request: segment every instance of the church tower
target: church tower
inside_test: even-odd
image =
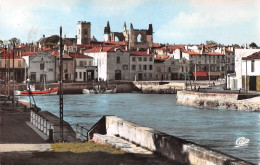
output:
[[[89,43],[90,43],[91,39],[91,24],[90,22],[82,21],[78,21],[77,28],[77,45],[83,45]]]
[[[104,29],[104,37],[105,43],[107,41],[111,41],[110,32],[111,34],[109,21],[107,21],[107,25]]]

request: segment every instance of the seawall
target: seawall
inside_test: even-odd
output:
[[[209,108],[218,109],[218,108],[234,110],[241,110],[256,111],[260,111],[260,106],[259,102],[250,102],[246,100],[242,100],[244,99],[252,97],[257,95],[246,94],[242,94],[224,93],[209,93],[193,91],[186,91],[182,90],[177,92],[177,104],[180,105],[190,106],[194,106],[202,108]]]
[[[133,82],[136,87],[143,93],[148,94],[176,94],[178,90],[181,90],[185,88],[185,83],[181,82],[162,82],[156,81],[158,82],[148,81],[136,81],[138,82]]]
[[[150,128],[141,126],[124,120],[115,116],[103,116],[90,130],[88,135],[90,139],[97,141],[105,141],[101,139],[98,139],[100,134],[109,136],[113,136],[118,138],[125,139],[133,143],[157,154],[162,155],[172,160],[183,164],[218,165],[246,165],[253,164],[220,152],[205,148],[199,145],[179,138]]]

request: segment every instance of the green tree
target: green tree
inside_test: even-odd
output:
[[[249,44],[249,47],[253,48],[253,47],[257,48],[258,46],[257,47],[256,43],[252,42],[253,43]]]
[[[11,43],[16,43],[14,44],[19,45],[21,43],[20,39],[19,39],[15,37],[12,38],[8,41]]]
[[[218,43],[212,40],[206,40],[206,45],[217,45]]]
[[[45,46],[50,47],[57,46],[59,41],[59,38],[61,38],[57,35],[53,35],[51,36],[46,38],[44,41]]]

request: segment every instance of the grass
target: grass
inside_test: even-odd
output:
[[[51,144],[51,148],[53,149],[53,152],[71,152],[76,153],[93,152],[105,152],[111,154],[125,154],[125,152],[117,148],[104,144],[105,145],[95,143],[90,141],[89,142],[81,143],[80,142],[76,143],[57,143]]]

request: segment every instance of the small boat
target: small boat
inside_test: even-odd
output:
[[[84,94],[112,94],[116,93],[117,88],[116,88],[109,90],[105,89],[107,90],[103,90],[91,89],[92,90],[87,89],[83,89],[82,92]]]
[[[14,95],[15,94],[16,95],[52,95],[57,94],[58,90],[58,88],[51,89],[51,88],[47,90],[37,90],[33,91],[29,90],[21,91],[15,91]]]
[[[45,83],[44,86],[44,90],[35,90],[35,84],[31,83],[31,82],[29,79],[25,81],[27,88],[27,90],[21,91],[17,91],[19,90],[14,91],[14,95],[18,95],[16,96],[23,95],[53,95],[58,93],[58,88],[55,88],[51,89],[53,88],[46,89],[45,87]]]

